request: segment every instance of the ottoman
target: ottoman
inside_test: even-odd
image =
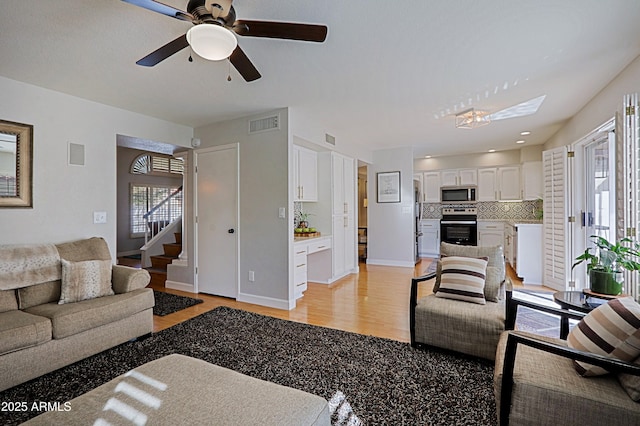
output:
[[[64,409],[44,413],[24,423],[30,425],[189,425],[330,425],[330,420],[327,401],[321,397],[295,389],[264,381],[197,359],[177,354],[172,354],[143,365],[63,405]]]

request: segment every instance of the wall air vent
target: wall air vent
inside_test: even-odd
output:
[[[335,141],[335,137],[327,133],[325,135],[325,141],[330,144],[335,146],[336,142]]]
[[[275,130],[279,130],[279,115],[276,115],[267,117],[253,120],[249,120],[249,133],[251,134],[258,133],[266,131]]]

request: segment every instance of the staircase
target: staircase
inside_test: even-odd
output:
[[[160,255],[154,255],[150,256],[152,266],[144,268],[150,273],[151,277],[150,285],[153,287],[164,287],[167,276],[167,265],[172,263],[174,259],[177,259],[182,250],[182,236],[181,232],[174,232],[175,239],[175,243],[167,243],[163,244],[164,253]]]

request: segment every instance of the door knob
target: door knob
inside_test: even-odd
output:
[[[236,231],[232,228],[227,231],[229,232],[227,233],[232,234]]]

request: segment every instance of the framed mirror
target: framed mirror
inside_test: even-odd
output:
[[[0,120],[0,208],[13,207],[32,207],[32,163],[33,129],[32,125]]]

